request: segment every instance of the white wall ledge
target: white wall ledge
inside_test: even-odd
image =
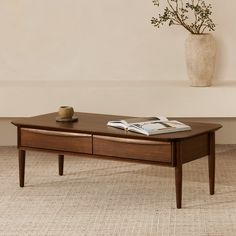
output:
[[[117,87],[115,86],[122,87],[154,87],[152,86],[159,87],[173,87],[179,88],[202,89],[212,89],[220,87],[223,88],[236,88],[236,80],[214,80],[212,86],[208,87],[191,87],[189,81],[187,80],[133,80],[118,80],[112,79],[110,80],[33,80],[0,80],[0,87],[57,87],[72,87],[77,85],[81,86],[98,87]]]
[[[188,81],[182,80],[165,80],[167,81],[153,80],[93,80],[48,81],[0,81],[0,104],[1,108],[0,113],[0,117],[16,117],[31,116],[56,111],[60,105],[72,105],[78,111],[101,113],[119,114],[139,116],[148,116],[157,114],[172,117],[176,116],[181,117],[236,117],[236,111],[234,103],[236,100],[236,81],[215,81],[212,87],[190,87]]]

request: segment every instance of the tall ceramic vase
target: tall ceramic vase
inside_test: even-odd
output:
[[[211,34],[190,34],[186,41],[185,48],[186,60],[188,76],[189,77],[191,86],[202,87],[211,86],[215,68],[216,54],[216,44],[215,40]]]

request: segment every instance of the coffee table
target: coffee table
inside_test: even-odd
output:
[[[78,122],[56,122],[57,113],[46,114],[29,118],[23,118],[12,122],[17,128],[17,144],[19,151],[19,181],[20,187],[24,187],[25,171],[25,158],[26,150],[34,150],[58,153],[59,175],[63,175],[64,155],[69,154],[88,155],[97,159],[103,158],[124,161],[142,162],[157,165],[169,166],[175,168],[176,202],[177,208],[181,208],[182,200],[182,166],[186,163],[203,157],[208,155],[209,179],[210,195],[214,194],[215,178],[215,131],[223,127],[219,124],[201,123],[192,122],[182,119],[179,120],[191,126],[193,130],[180,132],[147,136],[110,127],[106,125],[108,121],[129,118],[125,116],[119,116],[98,114],[84,113],[75,113],[79,118]]]

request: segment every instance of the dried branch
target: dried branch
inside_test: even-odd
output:
[[[212,8],[211,4],[206,4],[204,0],[166,0],[167,5],[166,6],[163,13],[158,15],[158,17],[152,17],[151,22],[154,26],[159,27],[165,23],[168,23],[169,26],[174,25],[180,25],[193,34],[203,34],[206,30],[210,31],[214,31],[216,26],[215,25],[211,18]],[[160,0],[152,0],[153,4],[158,7],[160,7]],[[190,21],[189,16],[193,15],[193,22]]]

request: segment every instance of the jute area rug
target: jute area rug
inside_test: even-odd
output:
[[[176,209],[174,177],[174,168],[169,168],[143,164],[129,163],[115,161],[91,159],[83,156],[65,156],[65,176],[58,176],[57,156],[52,154],[29,152],[26,159],[26,179],[24,188],[20,188],[18,184],[18,170],[17,151],[15,147],[0,147],[0,235],[27,235],[31,236],[38,235],[82,235],[94,236],[98,235],[147,236],[190,236],[194,235],[199,236],[211,235],[216,236],[224,236],[236,235],[236,145],[217,146],[216,155],[216,192],[214,196],[209,195],[208,180],[208,166],[206,157],[184,165],[183,188],[183,209]]]

